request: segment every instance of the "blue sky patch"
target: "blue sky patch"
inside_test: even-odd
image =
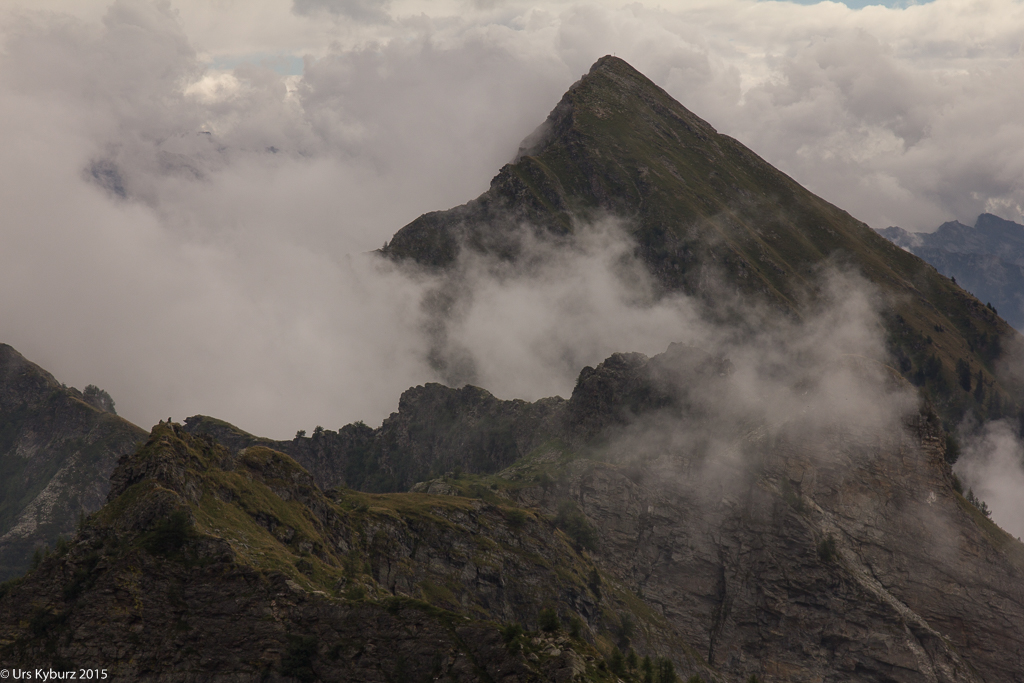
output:
[[[257,53],[237,56],[233,55],[218,57],[207,63],[208,68],[216,70],[230,70],[245,64],[252,64],[268,68],[282,75],[302,75],[304,67],[303,58],[298,56],[266,53]]]
[[[851,8],[858,9],[874,5],[881,5],[890,8],[903,8],[916,5],[928,4],[934,0],[832,0],[841,2]],[[786,0],[795,4],[808,5],[818,4],[826,0]]]

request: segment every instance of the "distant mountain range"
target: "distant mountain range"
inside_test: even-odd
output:
[[[991,304],[1008,323],[1018,330],[1024,330],[1024,226],[988,213],[982,213],[972,227],[956,221],[946,222],[932,233],[912,233],[896,226],[878,230],[882,235],[933,265],[941,274],[954,279],[962,287],[973,294],[980,300]]]

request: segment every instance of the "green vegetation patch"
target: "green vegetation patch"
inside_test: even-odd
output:
[[[194,529],[188,512],[184,510],[177,510],[171,514],[169,518],[162,520],[155,525],[150,533],[143,538],[142,543],[146,550],[153,554],[169,557],[180,553],[187,542],[194,537]]]
[[[197,528],[206,534],[224,539],[229,543],[240,561],[263,572],[279,572],[295,580],[298,584],[311,589],[332,593],[342,575],[341,562],[326,564],[316,557],[302,557],[253,520],[251,516],[239,507],[226,503],[207,492],[201,500],[196,510]],[[301,571],[297,564],[301,559],[307,560]]]
[[[207,492],[220,491],[222,496],[224,491],[230,492],[232,499],[230,504],[242,510],[253,520],[261,520],[266,525],[284,529],[289,528],[295,532],[288,545],[296,546],[303,540],[310,541],[323,552],[328,546],[323,539],[319,521],[315,519],[307,507],[295,499],[285,500],[277,494],[266,484],[250,479],[243,472],[214,470],[208,474]]]

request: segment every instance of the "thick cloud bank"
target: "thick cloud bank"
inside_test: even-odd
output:
[[[319,424],[334,428],[358,418],[375,424],[395,407],[402,389],[437,377],[432,349],[464,356],[475,381],[506,398],[569,393],[579,369],[621,349],[657,353],[671,341],[699,341],[692,304],[682,299],[656,300],[614,227],[600,226],[563,256],[539,259],[532,277],[518,277],[495,264],[467,261],[462,272],[473,292],[440,333],[426,318],[420,299],[437,284],[363,257],[419,213],[460,204],[477,195],[572,83],[606,52],[626,58],[690,108],[818,192],[874,225],[927,228],[953,217],[969,220],[983,209],[1020,221],[1024,151],[1019,82],[1024,4],[992,0],[983,12],[967,0],[944,0],[903,10],[764,2],[683,2],[657,8],[617,3],[366,2],[269,0],[261,3],[42,0],[4,5],[2,21],[0,164],[0,337],[72,385],[97,384],[111,393],[124,415],[142,426],[203,411],[255,432],[280,437]],[[301,75],[284,73],[295,56],[305,57]]]

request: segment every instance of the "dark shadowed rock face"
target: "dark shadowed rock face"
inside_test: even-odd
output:
[[[563,427],[565,440],[581,445],[607,435],[617,427],[626,427],[642,415],[661,412],[675,418],[695,419],[699,415],[706,415],[717,386],[732,373],[732,364],[726,357],[672,342],[665,353],[650,358],[638,353],[616,353],[595,368],[586,367],[582,370],[567,406]]]
[[[1024,681],[1024,546],[990,522],[954,490],[941,436],[926,420],[916,418],[905,429],[883,434],[860,433],[838,425],[809,436],[800,428],[756,429],[736,436],[737,459],[716,460],[686,442],[651,457],[652,421],[639,431],[621,416],[651,377],[664,375],[641,356],[617,356],[600,366],[605,386],[626,387],[621,401],[595,391],[588,402],[602,438],[593,452],[606,462],[574,460],[560,479],[546,489],[519,489],[516,502],[554,513],[561,499],[572,499],[601,534],[597,557],[602,569],[638,595],[716,670],[741,681],[753,673],[764,681]],[[658,399],[651,410],[686,420],[688,408]],[[519,464],[507,476],[530,478],[529,465]],[[699,411],[690,415],[698,421],[708,417]],[[644,410],[632,414],[643,421]]]
[[[695,394],[707,386],[707,379],[728,373],[728,360],[673,343],[666,352],[650,360],[642,354],[615,354],[597,368],[583,368],[570,401],[555,396],[531,403],[520,400],[499,400],[483,389],[467,385],[457,390],[434,383],[408,389],[400,398],[399,409],[374,430],[359,421],[335,431],[324,429],[286,441],[275,441],[251,435],[225,422],[201,415],[185,419],[185,429],[192,434],[208,435],[234,451],[257,444],[288,454],[312,473],[317,484],[324,490],[340,486],[371,492],[405,491],[418,482],[452,473],[489,474],[497,472],[549,442],[584,444],[609,427],[628,423],[636,414],[686,402],[676,388],[685,382]]]
[[[94,512],[104,503],[109,485],[108,478],[119,457],[133,450],[145,436],[145,432],[112,413],[113,401],[109,402],[109,411],[90,404],[81,392],[62,386],[49,373],[28,361],[10,346],[0,344],[0,581],[21,574],[29,567],[35,550],[55,546],[59,536],[72,536],[80,514]],[[94,402],[108,395],[97,390]]]
[[[405,491],[418,482],[448,474],[493,474],[546,444],[586,444],[611,427],[628,424],[637,414],[674,406],[676,410],[698,410],[700,393],[710,390],[713,383],[732,370],[727,358],[675,343],[666,352],[649,359],[641,354],[615,354],[596,368],[584,367],[570,400],[554,397],[532,402],[497,399],[487,391],[469,385],[456,389],[433,383],[409,389],[400,398],[399,409],[374,430],[359,421],[335,431],[323,429],[282,442],[253,436],[223,421],[205,416],[187,417],[184,427],[191,434],[211,436],[234,452],[251,445],[261,445],[290,455],[311,473],[320,488],[346,487],[371,492]]]
[[[325,489],[340,486],[375,492],[403,491],[419,481],[451,471],[486,474],[500,470],[562,431],[561,418],[564,401],[558,397],[530,403],[519,400],[502,401],[481,388],[470,386],[454,389],[438,384],[429,384],[408,389],[400,398],[398,411],[385,420],[380,428],[372,429],[360,422],[348,425],[338,431],[318,430],[309,436],[298,436],[290,441],[273,441],[252,436],[226,423],[203,416],[193,416],[184,422],[191,433],[209,434],[234,450],[253,444],[261,444],[288,454],[313,473],[318,485]]]

